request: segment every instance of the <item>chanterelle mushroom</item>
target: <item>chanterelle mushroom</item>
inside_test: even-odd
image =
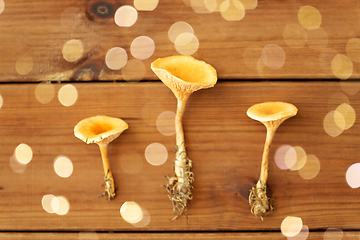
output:
[[[110,166],[107,153],[107,148],[108,144],[119,136],[122,132],[128,128],[128,124],[124,121],[122,119],[105,116],[94,116],[82,120],[75,126],[74,131],[75,136],[88,144],[95,143],[99,146],[102,158],[103,165],[105,176],[105,192],[99,196],[108,195],[109,200],[115,196],[115,185],[114,180]]]
[[[169,194],[169,197],[173,204],[173,209],[180,212],[172,219],[174,220],[182,214],[187,211],[188,206],[192,198],[192,183],[194,179],[191,171],[192,161],[187,157],[185,145],[184,133],[182,124],[182,120],[185,109],[186,101],[193,92],[201,89],[213,87],[217,81],[217,77],[216,70],[210,65],[202,61],[196,59],[190,56],[169,56],[171,57],[161,58],[156,60],[151,64],[151,68],[164,84],[170,88],[177,99],[177,110],[175,119],[176,141],[176,147],[177,151],[175,156],[174,165],[176,177],[166,177],[167,183],[166,188]]]
[[[266,182],[268,178],[268,160],[269,150],[272,140],[277,129],[285,120],[296,115],[298,110],[295,106],[289,103],[281,102],[266,102],[253,105],[248,109],[247,114],[252,119],[259,121],[265,125],[267,132],[262,159],[260,177],[255,187],[253,187],[250,193],[249,198],[249,202],[251,206],[251,212],[257,217],[262,218],[270,213],[274,210],[272,199],[269,199],[266,194]]]

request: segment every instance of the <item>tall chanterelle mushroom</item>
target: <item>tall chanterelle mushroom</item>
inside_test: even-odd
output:
[[[94,116],[82,120],[75,126],[74,131],[75,136],[88,144],[95,143],[99,146],[101,154],[102,160],[105,176],[105,192],[99,196],[107,195],[109,200],[115,196],[115,185],[114,180],[110,166],[108,158],[107,149],[108,144],[119,136],[122,132],[128,128],[128,124],[124,121],[122,119],[105,116]]]
[[[196,59],[190,56],[169,56],[171,57],[161,58],[156,60],[151,64],[151,68],[164,84],[171,89],[177,99],[177,110],[175,119],[176,141],[176,153],[174,163],[176,177],[166,177],[167,183],[166,188],[169,194],[169,197],[173,204],[174,211],[179,210],[178,214],[172,219],[174,220],[182,214],[187,211],[188,206],[192,198],[192,183],[194,179],[191,170],[192,162],[187,156],[185,145],[184,133],[182,124],[182,120],[185,109],[186,101],[193,92],[201,89],[213,87],[217,81],[217,77],[216,70],[210,65],[202,61]]]
[[[267,197],[266,190],[266,182],[268,178],[268,160],[269,150],[272,140],[277,129],[285,120],[296,115],[298,110],[295,106],[289,103],[281,102],[266,102],[253,105],[248,109],[247,114],[252,119],[259,121],[264,124],[267,130],[266,139],[262,158],[261,169],[260,177],[255,187],[253,187],[250,193],[249,198],[249,202],[251,206],[251,211],[256,217],[260,217],[262,220],[264,215],[265,216],[274,211],[273,201]]]

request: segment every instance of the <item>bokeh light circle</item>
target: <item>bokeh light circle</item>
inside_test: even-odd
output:
[[[335,110],[328,112],[323,121],[323,126],[325,131],[328,135],[332,137],[336,137],[340,135],[344,130],[345,129],[341,128],[338,126],[340,122],[345,122],[345,121],[344,117],[340,114],[337,114],[335,115],[336,111]],[[335,121],[335,116],[337,117],[337,124]]]
[[[27,164],[31,161],[33,157],[33,153],[32,148],[28,145],[24,143],[20,143],[15,149],[15,150],[14,154],[17,161],[22,164]]]
[[[287,145],[283,145],[276,150],[274,159],[277,166],[279,168],[283,170],[289,169],[291,167],[295,164],[296,158],[296,153],[292,147],[293,146]]]
[[[3,98],[0,94],[0,108],[2,108],[3,104]]]
[[[348,168],[346,172],[346,181],[351,188],[359,188],[360,186],[360,163],[355,163]]]
[[[57,196],[51,200],[51,207],[55,214],[56,213],[58,215],[65,215],[69,212],[70,208],[70,204],[66,197],[62,196]]]
[[[240,1],[236,0],[225,0],[220,6],[220,12],[222,17],[227,21],[238,21],[242,20],[245,16],[245,10],[244,6]]]
[[[324,232],[323,239],[324,240],[342,240],[344,236],[343,230],[336,228],[329,228]]]
[[[33,58],[30,56],[26,54],[22,55],[21,55],[17,60],[15,64],[16,70],[20,75],[26,75],[29,73],[30,73],[33,68]]]
[[[122,68],[122,73],[124,80],[133,82],[140,81],[144,78],[146,73],[146,69],[145,64],[141,61],[137,59],[132,59],[128,61],[127,61],[126,65]]]
[[[152,165],[157,166],[161,165],[165,163],[168,157],[168,152],[165,146],[159,143],[153,143],[149,145],[148,145],[145,150],[145,157],[148,162]]]
[[[54,169],[57,175],[63,178],[66,178],[70,177],[73,172],[73,166],[72,162],[68,157],[64,156],[59,156],[55,158],[54,165]]]
[[[133,7],[126,5],[124,5],[117,9],[114,16],[114,20],[117,25],[121,27],[129,27],[133,26],[136,22],[138,18],[138,14],[137,10]]]
[[[79,26],[83,23],[83,19],[84,20],[82,11],[79,8],[75,7],[68,7],[62,12],[60,17],[61,25],[64,27],[71,28],[75,28]]]
[[[130,49],[132,55],[136,58],[142,60],[144,60],[150,57],[151,57],[155,50],[155,44],[153,40],[149,37],[145,36],[139,36],[132,41]]]
[[[5,4],[4,0],[0,0],[0,14],[3,13],[3,12],[5,8]]]
[[[158,117],[156,121],[156,126],[159,132],[166,136],[171,136],[175,134],[175,118],[176,114],[174,112],[170,111],[164,111],[166,112],[162,112]]]
[[[356,114],[354,109],[348,104],[347,103],[343,103],[337,107],[334,114],[335,122],[337,125],[337,126],[341,128],[339,124],[337,123],[337,119],[336,115],[339,114],[341,114],[344,120],[344,124],[341,123],[341,126],[343,126],[343,130],[346,130],[352,127],[355,122],[356,118]]]
[[[282,67],[284,65],[286,57],[284,50],[279,46],[275,44],[269,44],[264,47],[261,54],[261,59],[265,66],[266,66],[271,69],[278,69]]]
[[[127,201],[121,206],[120,211],[121,217],[127,222],[133,224],[137,223],[141,221],[143,217],[143,212],[141,208],[136,202],[132,201]]]
[[[55,96],[55,89],[53,84],[50,83],[52,82],[43,82],[39,84],[38,84],[35,90],[35,96],[38,101],[43,104],[46,104],[52,101],[52,100]]]
[[[319,28],[322,22],[322,18],[320,13],[316,8],[312,6],[307,5],[301,7],[298,12],[298,19],[301,25],[306,29],[310,30]]]
[[[360,63],[360,39],[358,38],[352,38],[350,39],[349,39],[346,45],[346,53],[350,60],[357,63]]]
[[[134,6],[137,10],[142,11],[152,11],[158,6],[159,0],[134,0]]]
[[[72,85],[71,84],[67,84],[63,86],[62,86],[59,91],[58,94],[58,99],[61,104],[67,107],[70,106],[71,106],[76,103],[78,97],[78,93],[76,88]]]
[[[195,35],[191,33],[186,32],[179,35],[176,39],[174,45],[175,43],[175,48],[177,52],[183,55],[192,55],[198,50],[199,46],[199,41]]]
[[[295,164],[291,167],[290,166],[290,170],[295,171],[299,170],[305,166],[307,159],[307,155],[305,151],[302,147],[298,146],[296,146],[292,148],[296,153],[296,160]]]
[[[301,26],[298,24],[287,24],[284,29],[283,31],[283,35],[282,35],[284,40],[287,45],[293,48],[300,48],[304,47],[307,41],[307,33],[305,29]]]
[[[73,39],[68,41],[64,44],[64,45],[62,49],[62,54],[64,59],[69,62],[75,62],[79,60],[82,56],[84,51],[84,49],[83,45],[81,41],[77,39]]]
[[[293,237],[300,233],[303,227],[303,223],[301,218],[298,217],[288,216],[282,221],[281,226],[281,230],[282,234],[288,237]]]
[[[107,53],[105,57],[105,62],[108,68],[112,70],[118,70],[125,66],[128,60],[128,56],[126,51],[122,48],[118,47],[113,47],[115,48],[111,48]]]
[[[175,43],[175,41],[180,34],[185,33],[189,33],[194,34],[194,31],[190,24],[187,23],[182,21],[178,21],[171,26],[168,31],[168,36],[171,42]]]
[[[49,213],[55,213],[51,205],[52,202],[54,198],[56,198],[55,196],[51,194],[47,194],[42,197],[42,199],[41,203],[44,210]]]
[[[320,162],[318,158],[314,155],[307,155],[306,163],[298,172],[301,177],[306,180],[312,179],[316,177],[319,174],[320,170]]]
[[[342,54],[338,54],[332,59],[331,64],[331,69],[334,76],[342,80],[346,80],[347,79],[352,75],[353,71],[353,64],[352,62],[346,55]]]

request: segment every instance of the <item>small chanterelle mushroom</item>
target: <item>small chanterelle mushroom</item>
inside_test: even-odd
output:
[[[187,100],[193,92],[198,90],[212,87],[216,84],[217,80],[216,70],[210,65],[202,61],[196,59],[190,56],[179,56],[173,56],[157,59],[151,64],[151,68],[164,84],[171,89],[177,99],[177,110],[175,119],[176,141],[176,147],[177,151],[175,156],[174,165],[176,177],[166,177],[167,183],[166,188],[169,194],[169,197],[172,202],[174,211],[178,210],[178,214],[172,219],[174,220],[185,212],[185,214],[192,198],[192,182],[194,181],[193,174],[191,171],[192,162],[187,156],[185,145],[184,130],[183,132],[182,120]]]
[[[107,195],[109,200],[115,196],[115,185],[113,176],[110,168],[110,164],[108,159],[107,148],[108,144],[119,136],[122,132],[128,128],[128,124],[124,121],[122,119],[105,116],[94,116],[82,120],[75,126],[74,131],[75,136],[88,144],[95,143],[99,146],[101,154],[105,176],[105,192],[99,196]]]
[[[289,103],[281,102],[266,102],[253,105],[248,109],[247,114],[252,119],[259,121],[264,124],[267,130],[266,139],[262,158],[261,169],[260,177],[255,187],[253,187],[250,193],[249,198],[249,202],[251,206],[251,211],[256,217],[260,217],[262,220],[264,215],[265,216],[271,213],[274,209],[274,205],[273,200],[267,197],[266,190],[266,182],[268,178],[268,160],[269,150],[272,140],[277,129],[285,120],[296,115],[298,110],[295,106]]]

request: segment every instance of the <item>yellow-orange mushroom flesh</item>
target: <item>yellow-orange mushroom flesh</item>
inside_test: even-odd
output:
[[[187,211],[189,204],[192,199],[192,182],[194,181],[193,174],[191,171],[192,162],[187,156],[185,145],[185,140],[182,122],[183,117],[187,100],[193,92],[202,89],[213,87],[217,81],[217,77],[216,70],[206,62],[198,60],[190,56],[181,56],[173,56],[157,59],[151,64],[151,68],[164,84],[171,89],[177,99],[177,110],[175,120],[176,142],[176,149],[177,149],[174,162],[175,173],[176,177],[166,177],[167,183],[166,188],[169,194],[169,197],[172,202],[174,211],[178,210],[178,214],[172,219],[174,220]]]
[[[249,198],[249,203],[251,206],[251,211],[256,217],[260,217],[261,219],[275,210],[274,205],[273,199],[268,198],[266,192],[266,184],[268,177],[268,158],[270,146],[272,142],[275,133],[278,127],[287,119],[296,115],[298,110],[295,106],[289,103],[281,102],[266,102],[253,105],[248,109],[247,114],[252,119],[259,121],[264,124],[267,130],[266,138],[264,148],[261,165],[260,177],[255,187],[253,187],[250,193]]]
[[[119,136],[122,132],[128,128],[127,123],[121,119],[105,116],[94,116],[82,120],[75,126],[74,131],[74,135],[88,144],[93,143],[98,144],[101,154],[104,172],[105,192],[99,196],[107,195],[109,200],[115,196],[115,184],[113,175],[110,166],[107,149],[108,144]]]

